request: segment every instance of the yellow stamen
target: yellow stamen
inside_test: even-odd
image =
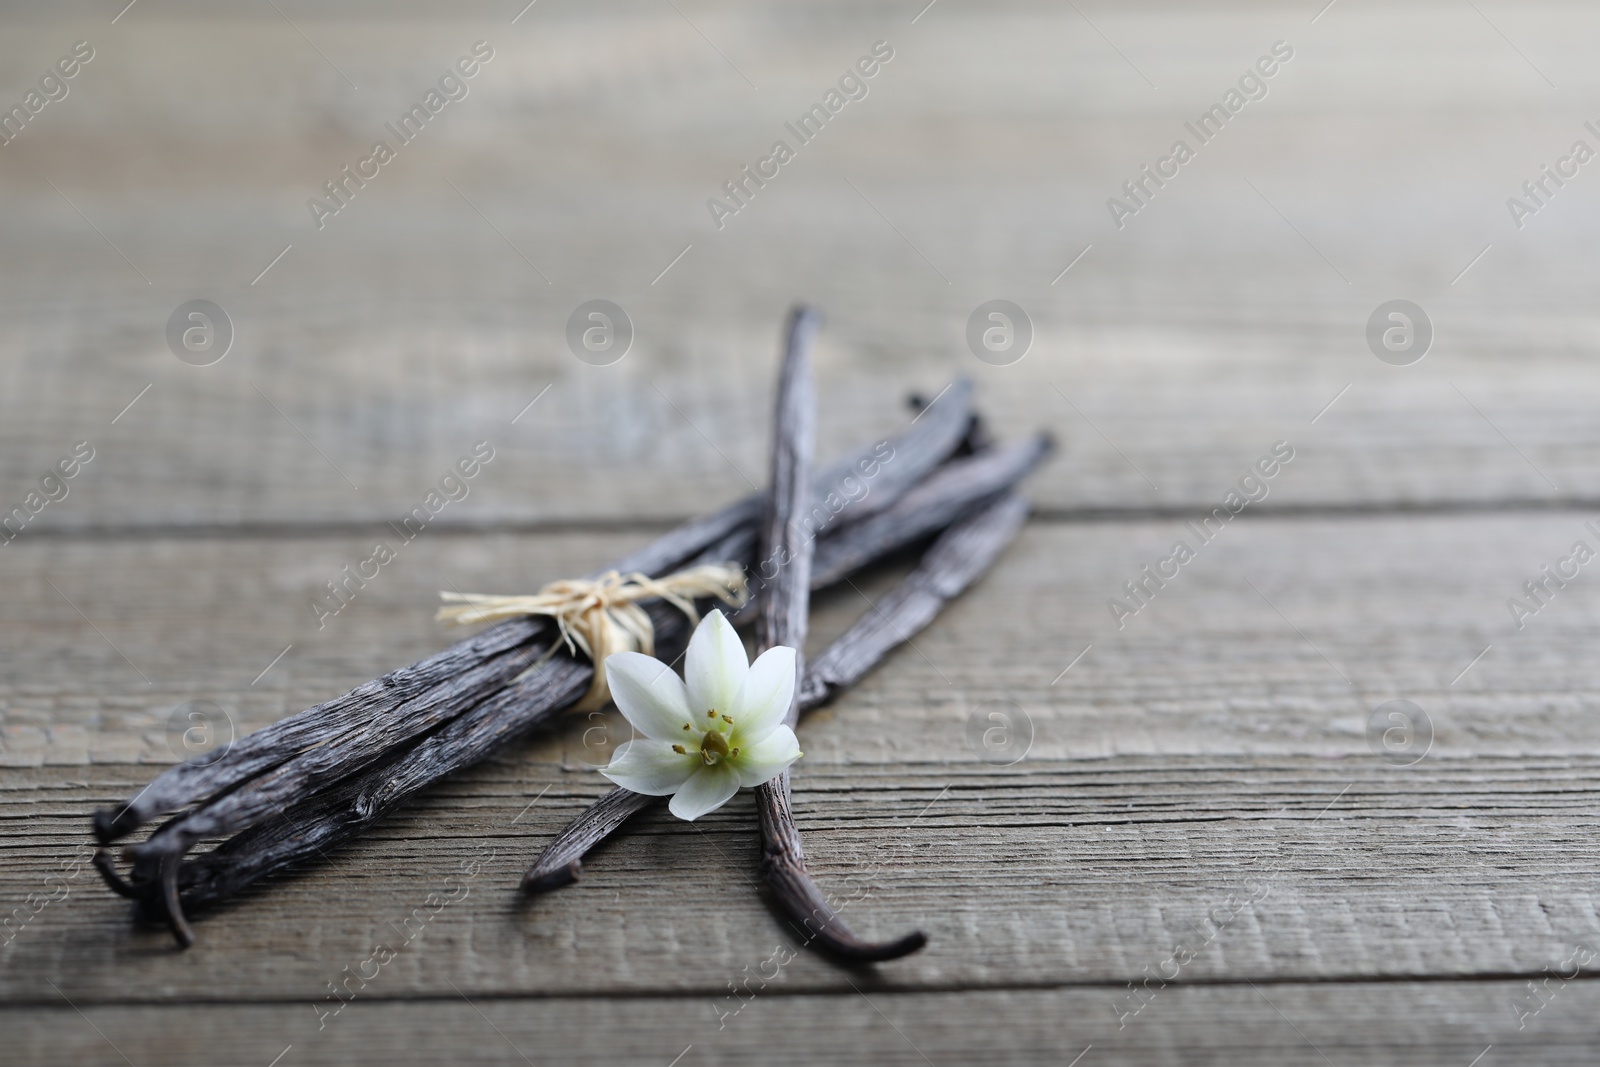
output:
[[[725,714],[719,716],[724,722],[730,725],[734,723],[733,719]]]

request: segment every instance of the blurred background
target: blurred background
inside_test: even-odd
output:
[[[1293,4],[935,4],[913,23],[900,4],[581,4],[542,0],[523,13],[480,4],[196,5],[140,0],[113,25],[101,4],[9,5],[1,45],[9,107],[81,39],[95,56],[1,153],[5,478],[23,485],[70,440],[97,433],[107,447],[81,497],[39,519],[40,528],[350,521],[392,515],[464,448],[553,382],[547,405],[499,438],[509,462],[452,520],[525,523],[681,516],[728,497],[731,469],[682,416],[753,477],[764,461],[764,404],[783,309],[804,298],[826,310],[824,442],[842,450],[909,390],[974,374],[996,419],[1055,426],[1069,445],[1036,490],[1043,508],[1179,506],[1208,500],[1237,463],[1356,381],[1323,433],[1337,435],[1338,469],[1278,489],[1283,500],[1432,502],[1553,492],[1445,383],[1452,380],[1567,491],[1592,493],[1594,434],[1571,413],[1587,409],[1594,195],[1581,174],[1519,231],[1504,202],[1587,131],[1587,7],[1335,3],[1315,21]],[[881,39],[895,58],[721,230],[706,205]],[[1105,204],[1176,140],[1280,39],[1295,58],[1122,229]],[[378,138],[480,39],[495,58],[321,230],[306,205]],[[1369,357],[1361,333],[1373,307],[1395,297],[1420,302],[1438,326],[1434,358],[1400,375]],[[579,364],[564,343],[568,313],[594,297],[623,306],[637,333],[628,357],[607,369]],[[1012,367],[979,364],[963,342],[968,314],[994,297],[1017,302],[1037,330],[1031,353]],[[163,335],[169,313],[192,298],[223,307],[236,334],[223,362],[200,370],[174,360]],[[1150,477],[1146,482],[1052,390],[1051,380]],[[285,414],[361,488],[356,492],[287,425]],[[144,386],[137,412],[102,428]]]
[[[80,440],[96,457],[28,526],[20,550],[69,553],[91,596],[121,545],[175,553],[172,566],[120,567],[121,582],[150,581],[129,606],[127,641],[158,640],[138,619],[183,617],[195,582],[281,615],[284,644],[316,618],[306,603],[374,533],[410,510],[476,441],[498,457],[432,530],[512,533],[657,525],[704,511],[763,480],[770,387],[783,312],[798,299],[823,308],[820,450],[825,459],[903,423],[907,393],[934,394],[958,374],[976,378],[983,410],[1004,434],[1047,427],[1064,447],[1029,484],[1041,516],[1136,519],[1207,511],[1274,441],[1291,440],[1303,458],[1256,510],[1543,508],[1600,497],[1600,373],[1590,355],[1596,193],[1582,169],[1535,215],[1514,219],[1506,201],[1589,133],[1587,43],[1600,15],[1582,6],[1470,4],[960,4],[583,4],[546,0],[510,12],[494,6],[137,3],[114,12],[98,4],[8,5],[0,45],[7,107],[19,106],[76,46],[93,54],[0,150],[1,478],[11,508]],[[1433,341],[1406,367],[1375,359],[1365,333],[1379,306],[1400,298],[1419,305]],[[596,298],[620,306],[634,334],[623,358],[580,361],[567,338],[568,320]],[[1020,307],[1034,335],[1026,353],[979,360],[966,339],[969,317],[994,298]],[[305,537],[282,564],[197,564],[195,535]],[[893,56],[804,146],[788,130],[875,46]],[[390,130],[474,49],[491,56],[408,144]],[[0,762],[33,762],[41,728],[78,729],[18,695]],[[782,138],[796,155],[733,216],[707,206]],[[1276,71],[1207,144],[1189,129],[1255,69]],[[1125,188],[1183,139],[1196,153],[1133,214]],[[35,671],[71,660],[25,616],[0,621]],[[203,628],[184,639],[245,669],[271,644]],[[204,351],[175,355],[192,300],[210,301],[226,318]],[[1136,546],[1086,583],[1091,621],[1147,550]],[[77,618],[17,557],[0,563],[67,619]],[[345,177],[381,139],[397,151],[362,187]],[[1505,573],[1511,588],[1547,554],[1531,545]],[[311,209],[337,178],[348,195],[336,215]],[[1504,592],[1493,587],[1472,608],[1498,621]],[[542,559],[516,578],[541,584],[552,574]],[[489,571],[526,560],[478,554]]]

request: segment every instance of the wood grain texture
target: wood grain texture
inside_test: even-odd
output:
[[[907,995],[870,990],[827,996],[756,995],[743,1001],[695,998],[507,1000],[461,985],[462,993],[423,1002],[354,1001],[319,1032],[313,1011],[303,1004],[90,1007],[82,1018],[57,998],[55,1005],[11,1008],[1,1015],[20,1054],[38,1065],[121,1064],[113,1043],[137,1064],[266,1063],[292,1045],[283,1062],[380,1065],[408,1059],[476,1064],[567,1063],[583,1065],[696,1063],[705,1064],[856,1062],[912,1067],[952,1064],[1028,1065],[1111,1062],[1139,1067],[1278,1067],[1290,1063],[1380,1063],[1402,1067],[1461,1067],[1493,1045],[1488,1059],[1577,1067],[1592,1063],[1595,983],[1570,983],[1520,1032],[1510,1005],[1531,995],[1520,981],[1476,983],[1273,984],[1169,986],[1119,1032],[1113,1011],[1125,989],[1103,987]],[[723,1018],[732,1003],[746,1003],[737,1016]]]
[[[1370,758],[1367,721],[1379,704],[1398,697],[1419,702],[1434,726],[1434,756],[1600,754],[1600,671],[1593,656],[1600,606],[1585,570],[1519,630],[1505,602],[1585,536],[1584,513],[1326,518],[1254,518],[1248,509],[1119,629],[1105,602],[1161,557],[1187,532],[1180,521],[1032,523],[989,575],[849,695],[849,726],[812,733],[805,746],[810,762],[964,759],[966,719],[988,700],[1011,700],[1033,718],[1035,754],[1057,759],[1136,754],[1248,753]],[[320,632],[306,602],[323,579],[371,547],[356,538],[64,540],[14,544],[0,565],[13,607],[0,622],[10,656],[1,668],[6,764],[173,761],[168,719],[188,700],[212,700],[242,734],[437,649],[452,636],[430,619],[438,588],[536,589],[556,575],[581,573],[639,543],[634,533],[423,538]],[[816,600],[814,653],[894,585],[892,570],[843,585]]]
[[[1065,451],[1034,491],[1044,510],[1187,508],[1213,503],[1272,441],[1287,439],[1325,456],[1318,476],[1284,478],[1266,507],[1448,506],[1600,499],[1600,369],[1589,356],[1597,202],[1578,184],[1518,231],[1504,200],[1584,131],[1535,70],[1475,13],[1442,1],[1333,11],[1316,22],[1262,5],[1114,7],[1085,14],[1027,3],[948,7],[913,24],[896,5],[744,5],[685,12],[759,86],[755,92],[670,7],[538,8],[514,26],[492,6],[341,17],[298,7],[290,15],[362,89],[351,87],[277,14],[138,11],[105,31],[73,92],[6,148],[0,238],[23,253],[0,263],[0,485],[15,504],[75,439],[94,442],[98,457],[28,532],[384,522],[409,511],[476,439],[493,442],[498,457],[439,524],[533,526],[685,517],[715,507],[763,467],[774,328],[797,296],[825,307],[831,326],[818,351],[821,448],[887,432],[908,385],[934,393],[958,370],[969,372],[998,424],[1055,432]],[[304,205],[478,37],[498,49],[467,97],[319,232]],[[870,91],[721,231],[704,203],[877,38],[897,48]],[[1105,203],[1278,38],[1298,57],[1146,210],[1116,229]],[[1527,36],[1508,35],[1565,92],[1582,95],[1596,80],[1583,43],[1600,16],[1572,5],[1521,5]],[[215,367],[189,368],[168,352],[162,330],[179,303],[202,295],[226,307],[237,329],[234,350]],[[1438,329],[1434,352],[1411,368],[1380,364],[1362,337],[1376,305],[1401,295],[1424,305]],[[611,367],[585,366],[566,349],[566,318],[599,292],[627,308],[638,334],[629,356]],[[1037,325],[1033,351],[1011,367],[980,364],[964,340],[968,315],[997,294],[1021,303]],[[90,25],[12,14],[0,51],[6,70],[41,70]],[[151,279],[148,285],[84,220],[89,219]],[[1416,39],[1441,41],[1439,54],[1416,55]]]
[[[1181,941],[1203,949],[1183,970],[1186,981],[1411,979],[1536,975],[1600,932],[1594,901],[1596,763],[1590,758],[1439,760],[1400,770],[1377,761],[1245,756],[1076,761],[1032,760],[1002,770],[979,763],[818,765],[794,780],[796,815],[818,883],[872,935],[928,923],[929,948],[872,978],[900,991],[1127,983],[1162,964]],[[46,976],[76,1000],[235,999],[260,994],[312,999],[378,945],[413,936],[373,995],[444,995],[456,984],[529,996],[717,992],[738,969],[802,938],[768,911],[750,874],[758,853],[750,794],[691,827],[654,810],[635,819],[632,832],[591,857],[580,885],[524,903],[516,882],[534,851],[608,785],[591,771],[539,761],[495,761],[457,777],[302,875],[269,884],[210,914],[203,939],[186,953],[173,949],[165,929],[132,929],[125,904],[91,879],[47,880],[83,842],[86,812],[132,780],[132,769],[7,771],[3,898],[10,912],[32,892],[69,894],[36,914],[5,947],[4,996],[34,998]],[[805,951],[784,967],[786,991],[850,992],[850,974]]]

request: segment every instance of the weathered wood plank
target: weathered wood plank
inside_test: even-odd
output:
[[[992,573],[848,696],[843,708],[808,721],[806,749],[810,762],[967,759],[969,720],[991,701],[1009,701],[1033,722],[1033,755],[1056,758],[1149,753],[1267,753],[1372,758],[1371,715],[1391,698],[1417,701],[1432,727],[1434,755],[1600,754],[1600,666],[1592,654],[1600,609],[1583,571],[1534,615],[1513,618],[1507,600],[1533,604],[1522,587],[1584,540],[1600,545],[1578,513],[1277,519],[1251,517],[1249,509],[1206,546],[1176,519],[1135,523],[1033,523]],[[0,760],[10,764],[173,761],[168,722],[186,701],[211,700],[244,732],[436,650],[455,637],[430,619],[438,589],[515,593],[582,572],[647,540],[648,534],[437,536],[422,534],[320,629],[310,604],[322,585],[371,552],[372,540],[340,537],[17,542],[0,555],[0,576],[10,599],[0,632],[11,654],[0,668]],[[1181,537],[1198,553],[1119,630],[1107,603],[1146,566],[1166,557]],[[894,578],[888,573],[818,598],[814,651],[846,627]]]
[[[119,1053],[135,1064],[265,1064],[283,1053],[283,1064],[519,1063],[700,1065],[863,1063],[924,1067],[928,1064],[1050,1065],[1113,1063],[1152,1067],[1279,1067],[1286,1063],[1380,1063],[1402,1067],[1462,1067],[1474,1060],[1584,1066],[1593,1063],[1593,1016],[1600,990],[1595,982],[1550,983],[1546,1006],[1519,1031],[1513,1005],[1536,1002],[1524,983],[1512,981],[1167,986],[1119,1031],[1115,1018],[1127,989],[1106,987],[905,995],[879,990],[864,976],[861,992],[805,998],[756,993],[736,1016],[716,997],[508,999],[457,981],[461,990],[431,1001],[354,1001],[319,1030],[311,1007],[296,1003],[160,1006],[84,1005],[81,1016],[46,987],[37,1004],[0,1011],[12,1049],[30,1065],[122,1064]]]
[[[1030,759],[1008,770],[969,764],[818,764],[795,779],[795,810],[818,881],[866,936],[925,923],[930,946],[881,973],[885,986],[908,991],[1135,981],[1187,943],[1186,980],[1215,981],[1533,975],[1563,959],[1573,942],[1600,937],[1591,873],[1600,860],[1595,759],[1428,761],[1403,771],[1369,760],[1168,757],[1067,762]],[[317,997],[382,944],[397,954],[383,969],[382,996],[449,995],[447,978],[464,988],[564,995],[673,992],[715,996],[741,967],[799,941],[763,904],[751,875],[759,845],[750,795],[692,827],[653,811],[594,857],[581,884],[525,903],[516,887],[523,868],[547,839],[608,786],[584,769],[507,758],[464,774],[303,875],[275,879],[200,920],[198,945],[179,953],[162,929],[131,929],[126,906],[86,870],[76,879],[46,880],[86,842],[89,811],[136,787],[137,767],[5,771],[0,900],[14,910],[34,891],[54,896],[1,950],[0,993],[33,997],[45,977],[79,1001]],[[785,968],[786,991],[849,993],[848,974],[804,951]]]
[[[1214,504],[1276,439],[1305,449],[1265,506],[1600,500],[1600,368],[1592,361],[1589,254],[1600,219],[1593,197],[1572,190],[1519,232],[1503,200],[1583,129],[1521,57],[1479,20],[1442,3],[1338,11],[1312,25],[1248,3],[1203,12],[1108,10],[1091,16],[1148,75],[1148,82],[1071,10],[1008,5],[942,9],[912,25],[897,7],[712,7],[692,15],[763,88],[756,94],[672,10],[643,4],[618,15],[537,9],[512,28],[489,4],[447,20],[399,14],[380,24],[301,11],[360,93],[277,17],[128,15],[72,87],[5,151],[0,274],[0,489],[9,508],[79,438],[98,449],[69,498],[45,508],[30,531],[385,521],[412,509],[476,439],[493,443],[498,458],[439,524],[538,523],[683,517],[731,498],[762,468],[772,361],[784,307],[804,295],[831,318],[819,357],[821,454],[896,425],[906,388],[937,389],[957,370],[979,375],[983,403],[1003,426],[1052,428],[1067,447],[1036,485],[1045,508],[1177,508]],[[720,231],[704,202],[880,36],[898,49],[870,92]],[[499,51],[461,100],[319,232],[304,204],[480,35]],[[1300,50],[1271,86],[1145,210],[1118,230],[1104,204],[1278,37]],[[1595,78],[1578,45],[1597,14],[1541,4],[1520,12],[1524,48],[1573,93]],[[1434,354],[1412,368],[1387,367],[1368,353],[1362,331],[1377,304],[1401,295],[1424,304],[1438,329]],[[162,336],[173,308],[200,295],[224,305],[236,325],[235,351],[212,368],[182,365]],[[1021,303],[1037,325],[1034,351],[1012,367],[980,364],[964,340],[968,315],[996,294]],[[626,360],[587,367],[566,350],[567,316],[598,293],[628,308],[638,335]],[[87,28],[30,14],[0,42],[5,69],[41,69]],[[149,285],[84,220],[88,218],[150,278]],[[1094,250],[1056,285],[1051,280],[1088,244]],[[1417,34],[1441,43],[1427,58],[1409,46]],[[287,245],[293,250],[254,286],[250,281]],[[1485,245],[1494,251],[1451,285]]]

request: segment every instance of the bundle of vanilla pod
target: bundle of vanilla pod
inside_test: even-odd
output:
[[[93,834],[106,847],[167,816],[143,841],[97,852],[94,864],[112,890],[135,900],[136,919],[165,923],[183,947],[195,936],[187,915],[226,900],[270,873],[325,860],[331,847],[362,832],[423,788],[540,730],[552,730],[590,688],[595,665],[564,641],[557,622],[536,615],[502,620],[438,653],[239,739],[219,758],[211,752],[166,770],[126,803],[94,814]],[[1009,443],[994,443],[973,411],[970,383],[958,380],[927,403],[913,399],[914,417],[900,433],[861,449],[803,482],[809,498],[787,512],[791,526],[809,528],[810,589],[824,588],[896,553],[921,548],[920,564],[823,653],[805,666],[796,704],[808,711],[856,682],[978,578],[1016,536],[1028,509],[1014,488],[1051,450],[1045,434]],[[734,618],[740,624],[760,615],[761,600],[782,591],[757,569],[774,500],[760,492],[685,524],[602,570],[657,577],[705,563],[735,563],[749,571],[756,601]],[[617,789],[554,838],[522,881],[525,892],[545,891],[577,879],[586,850],[657,799]],[[658,655],[670,661],[683,649],[691,624],[683,612],[659,601],[646,601]],[[785,367],[805,366],[809,399],[809,349],[816,313],[798,308],[787,325]],[[846,958],[890,958],[921,943],[894,949],[853,943],[841,923],[820,944]],[[190,855],[195,844],[219,841],[210,851]]]

